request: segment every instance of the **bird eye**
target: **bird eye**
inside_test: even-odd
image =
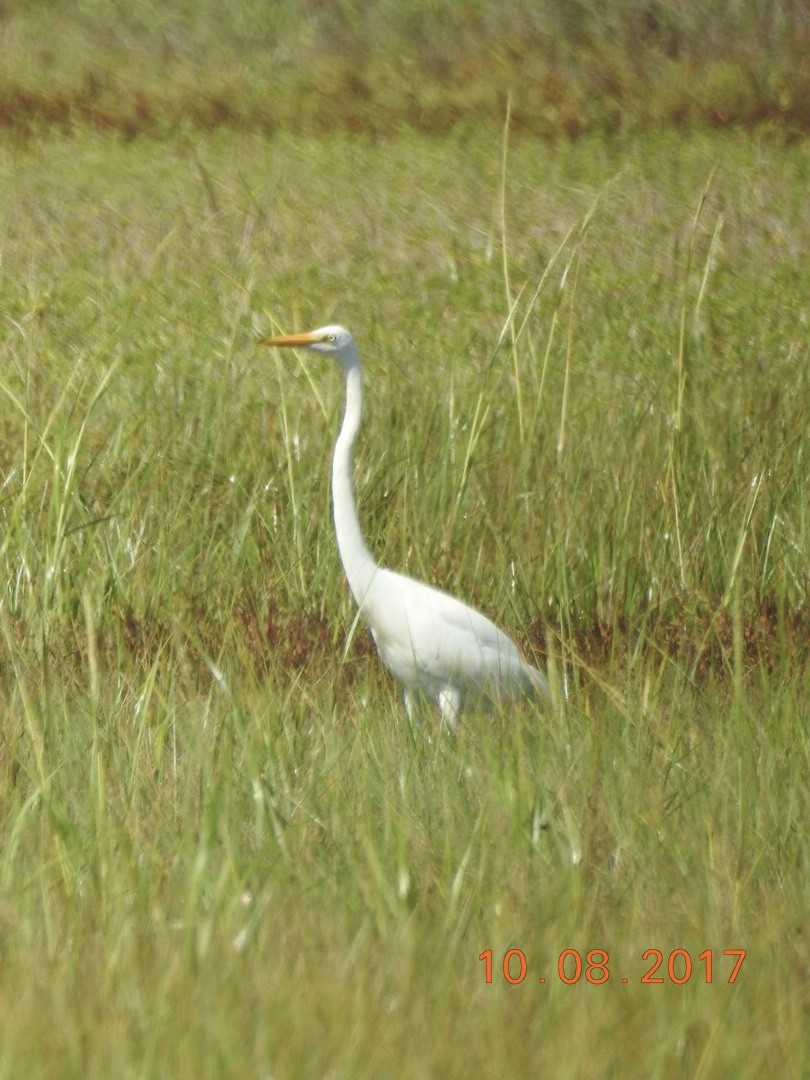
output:
[[[327,342],[330,343],[334,344],[336,341],[336,335],[334,334],[328,334],[326,338]]]

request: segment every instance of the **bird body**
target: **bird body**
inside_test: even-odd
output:
[[[495,701],[547,695],[545,676],[525,660],[516,645],[484,615],[448,594],[406,576],[378,566],[362,537],[352,486],[352,456],[362,417],[362,371],[357,348],[350,334],[341,326],[331,325],[308,333],[273,337],[261,342],[267,345],[301,347],[330,355],[341,365],[346,381],[346,405],[343,423],[334,450],[332,469],[332,493],[335,528],[339,552],[352,594],[364,619],[368,624],[383,663],[404,684],[406,709],[413,718],[416,699],[420,694],[437,702],[447,723],[455,724],[463,704],[480,699]]]
[[[412,709],[411,695],[417,691],[438,702],[446,719],[455,721],[464,703],[482,699],[498,701],[524,694],[528,697],[545,690],[544,677],[526,662],[513,642],[484,615],[446,593],[386,569],[379,569],[373,580],[372,587],[358,605],[369,625],[383,663],[406,686],[406,704]]]

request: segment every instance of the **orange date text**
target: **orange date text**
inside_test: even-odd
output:
[[[493,957],[493,949],[485,949],[478,958],[484,966],[484,981],[488,984],[501,979],[509,985],[520,985],[527,981],[543,984],[550,980],[573,986],[583,980],[593,985],[601,985],[612,978],[622,984],[634,983],[644,985],[684,985],[692,980],[705,984],[722,981],[728,984],[735,984],[747,954],[745,949],[704,950],[695,957],[686,949],[676,948],[667,953],[657,948],[646,949],[632,972],[619,977],[612,972],[610,956],[607,950],[598,948],[588,950],[583,954],[575,948],[565,948],[556,957],[556,966],[535,976],[530,971],[526,953],[521,948],[510,948],[500,957]]]

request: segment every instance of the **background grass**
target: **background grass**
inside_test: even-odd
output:
[[[0,81],[0,124],[22,135],[43,126],[89,125],[131,137],[190,128],[302,132],[348,130],[379,136],[405,127],[432,132],[500,125],[507,95],[511,94],[515,126],[549,137],[577,137],[586,133],[627,133],[673,123],[682,126],[779,126],[797,135],[808,129],[810,88],[805,60],[810,40],[810,20],[803,0],[683,3],[675,0],[622,0],[606,5],[587,0],[505,0],[502,4],[373,0],[360,4],[353,1],[279,0],[271,4],[248,0],[237,5],[177,1],[161,5],[142,0],[128,5],[94,0],[86,3],[7,4],[0,15],[5,60]]]
[[[191,124],[128,142],[71,119],[70,134],[34,122],[4,147],[0,183],[2,603],[0,607],[0,1074],[10,1076],[721,1076],[802,1075],[808,1048],[808,516],[808,148],[778,132],[661,132],[547,144],[527,135],[515,97],[511,137],[458,125],[444,137],[262,134],[222,125],[202,137]],[[468,718],[453,739],[430,712],[415,730],[355,620],[334,547],[328,495],[329,456],[343,401],[339,374],[328,365],[256,349],[257,335],[335,320],[351,326],[366,362],[368,407],[356,473],[364,529],[379,559],[448,588],[495,616],[550,671],[553,707]],[[645,949],[689,949],[696,971],[684,986],[641,984]],[[557,978],[557,957],[567,948],[610,952],[609,982],[566,986]],[[528,979],[509,987],[500,971],[507,948],[526,952]],[[135,5],[116,31],[139,24],[148,43],[159,16]],[[218,24],[181,22],[202,58]],[[86,68],[79,45],[60,53],[52,71]],[[724,948],[748,950],[734,985]],[[494,984],[485,985],[482,950],[494,950]],[[118,54],[102,34],[91,63]],[[697,956],[715,954],[710,986]],[[292,19],[272,33],[310,32]]]

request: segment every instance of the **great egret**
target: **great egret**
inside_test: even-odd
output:
[[[345,417],[335,445],[332,466],[332,492],[335,530],[340,556],[352,594],[372,634],[383,663],[404,685],[405,705],[411,720],[419,694],[437,701],[444,721],[454,727],[464,702],[480,698],[494,701],[547,695],[546,677],[524,659],[516,645],[484,615],[442,591],[377,565],[362,536],[352,488],[352,454],[362,415],[362,370],[356,345],[348,331],[339,325],[329,325],[313,331],[264,339],[262,345],[304,348],[331,356],[342,367],[346,384]]]

